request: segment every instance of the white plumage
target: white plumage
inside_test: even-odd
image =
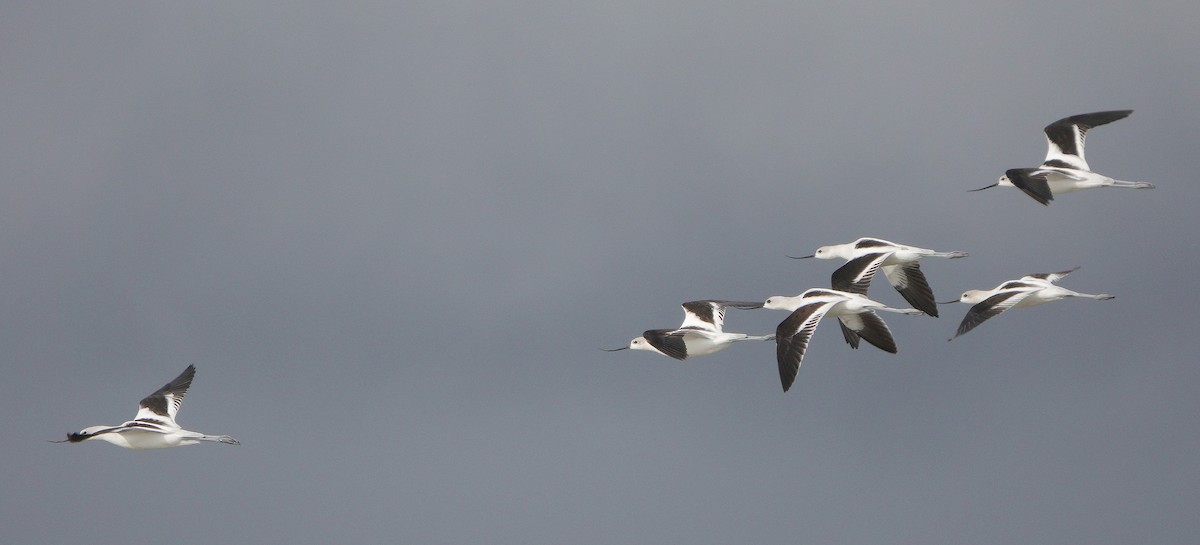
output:
[[[105,441],[121,447],[138,450],[164,448],[189,445],[207,441],[238,445],[239,441],[227,435],[214,436],[182,429],[176,422],[177,413],[195,374],[194,365],[189,365],[179,376],[142,400],[134,420],[115,426],[92,426],[75,433],[70,433],[66,441],[54,441],[76,443],[95,439]]]

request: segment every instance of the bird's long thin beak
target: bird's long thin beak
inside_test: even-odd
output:
[[[47,442],[54,443],[65,443],[70,441],[68,440],[47,440]]]
[[[957,303],[960,301],[958,300],[951,300],[949,301],[941,302],[937,302],[935,301],[936,304],[952,304]]]
[[[993,183],[993,184],[983,187],[976,189],[968,190],[968,192],[974,192],[979,191],[990,188],[995,187],[999,185],[998,183]]]
[[[607,349],[601,348],[601,350],[611,352],[625,350],[629,348],[628,346],[624,346],[626,347],[622,347],[615,349]]]
[[[788,257],[794,259],[803,259],[812,258],[816,255],[799,256],[800,257],[787,255],[786,257]]]

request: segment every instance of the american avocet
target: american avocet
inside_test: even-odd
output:
[[[1084,150],[1086,133],[1089,129],[1124,118],[1131,114],[1133,110],[1120,110],[1089,113],[1067,117],[1054,122],[1044,128],[1049,149],[1045,159],[1040,167],[1010,169],[994,184],[970,191],[977,191],[998,186],[1017,187],[1043,205],[1049,205],[1055,195],[1096,187],[1115,187],[1144,189],[1155,188],[1151,183],[1116,180],[1092,171],[1085,159]]]
[[[814,288],[794,297],[772,296],[765,301],[763,308],[791,311],[789,316],[776,329],[777,360],[783,391],[788,391],[794,382],[810,339],[820,320],[827,314],[837,316],[844,326],[873,345],[889,353],[897,353],[897,347],[889,329],[875,311],[884,311],[908,314],[921,314],[921,310],[892,308],[859,294],[830,289]]]
[[[602,349],[608,351],[616,351],[628,349],[651,351],[680,360],[711,354],[727,348],[732,342],[748,340],[772,340],[774,335],[754,336],[741,333],[723,332],[724,316],[727,308],[732,307],[747,310],[761,308],[763,303],[753,302],[714,300],[701,300],[682,303],[685,316],[680,328],[647,330],[639,337],[633,339],[628,346],[615,349]]]
[[[938,316],[935,300],[931,289],[919,265],[919,260],[924,257],[961,258],[967,256],[967,252],[957,251],[943,252],[900,244],[876,238],[865,237],[849,243],[819,247],[813,255],[792,258],[847,259],[847,263],[835,271],[832,276],[832,289],[866,295],[875,272],[882,267],[888,282],[914,307],[931,316]]]
[[[959,299],[947,303],[960,302],[973,304],[961,322],[955,335],[950,340],[962,335],[989,319],[1011,308],[1036,306],[1045,303],[1071,297],[1078,297],[1102,300],[1112,299],[1116,296],[1108,294],[1088,294],[1076,292],[1053,284],[1079,268],[1079,266],[1066,271],[1028,275],[1016,280],[1009,280],[990,290],[970,290],[963,293]]]
[[[126,448],[139,450],[172,447],[196,444],[202,441],[207,441],[238,445],[239,441],[227,435],[213,436],[182,429],[174,420],[194,376],[195,370],[194,365],[190,365],[179,376],[158,390],[141,400],[135,419],[116,426],[93,426],[68,435],[67,441],[54,441],[76,443],[93,439],[98,439]]]

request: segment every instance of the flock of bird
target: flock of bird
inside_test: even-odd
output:
[[[898,352],[893,336],[877,311],[938,317],[937,303],[918,262],[924,257],[961,258],[968,254],[958,251],[943,252],[871,238],[861,238],[853,242],[820,247],[814,254],[797,258],[843,259],[848,261],[832,274],[831,288],[811,288],[796,296],[773,296],[762,302],[706,300],[683,303],[685,318],[678,328],[648,330],[625,346],[611,351],[630,349],[650,351],[680,360],[712,354],[740,341],[776,341],[779,372],[784,392],[793,385],[811,336],[824,316],[836,316],[847,344],[857,349],[861,339],[889,353]],[[1084,157],[1084,141],[1087,130],[1129,116],[1131,109],[1083,114],[1060,119],[1044,128],[1049,148],[1045,161],[1038,167],[1010,169],[994,184],[973,191],[999,186],[1016,187],[1046,206],[1056,195],[1096,187],[1153,188],[1149,183],[1116,180],[1091,171]],[[98,440],[135,450],[164,448],[211,442],[237,445],[241,442],[227,435],[210,435],[183,429],[175,419],[196,371],[189,365],[179,376],[142,400],[134,419],[115,426],[91,426],[71,434],[59,443]],[[953,301],[973,304],[959,326],[955,338],[1010,308],[1032,306],[1069,297],[1112,299],[1113,295],[1077,293],[1054,284],[1074,270],[1030,275],[1005,282],[990,290],[969,290]],[[790,312],[771,335],[756,336],[724,331],[724,315],[729,307],[745,310],[763,308]],[[892,285],[913,308],[891,308],[865,296],[876,272],[881,269]]]
[[[878,311],[938,317],[937,302],[918,262],[925,257],[959,258],[967,256],[965,252],[932,250],[865,236],[849,243],[819,247],[814,254],[795,258],[843,259],[847,262],[832,274],[831,288],[811,288],[796,296],[771,296],[763,302],[705,300],[683,303],[685,318],[679,328],[648,330],[624,347],[604,350],[613,351],[629,349],[650,351],[680,360],[716,353],[741,340],[775,341],[777,363],[784,392],[793,386],[810,340],[819,323],[826,315],[836,317],[846,342],[857,349],[861,339],[888,353],[897,353],[896,341]],[[1155,187],[1149,183],[1117,180],[1092,171],[1084,158],[1084,142],[1088,130],[1129,116],[1132,110],[1087,113],[1064,118],[1044,127],[1049,152],[1039,167],[1010,169],[993,184],[973,191],[999,186],[1016,187],[1043,205],[1049,205],[1056,195],[1097,187],[1146,189]],[[967,290],[957,299],[939,304],[962,303],[972,304],[951,340],[974,329],[985,321],[1009,309],[1033,306],[1066,298],[1112,299],[1114,295],[1080,293],[1059,286],[1055,283],[1079,268],[1065,271],[1027,275],[986,290]],[[755,336],[724,331],[724,314],[729,307],[740,309],[776,309],[791,313],[778,326],[773,335]],[[876,272],[881,269],[889,282],[913,308],[893,308],[868,298],[866,294]]]

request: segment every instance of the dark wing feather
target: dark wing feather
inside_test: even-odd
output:
[[[681,327],[699,327],[713,329],[719,331],[723,330],[723,326],[726,309],[730,307],[746,310],[761,308],[764,303],[761,302],[715,300],[700,300],[688,302],[681,304],[685,311],[685,317]]]
[[[788,391],[794,382],[810,339],[818,323],[833,303],[824,302],[822,303],[811,303],[800,307],[779,324],[776,331],[777,359],[781,382],[784,392]]]
[[[1053,283],[1056,282],[1066,276],[1081,268],[1077,266],[1070,270],[1048,273],[1041,273],[1028,275],[1025,277],[1043,280]]]
[[[194,365],[189,365],[179,376],[156,391],[140,401],[139,406],[156,414],[173,419],[179,408],[194,377],[195,371]]]
[[[688,356],[683,332],[676,330],[647,330],[642,334],[649,344],[664,354],[678,360],[686,360]]]
[[[1078,156],[1085,163],[1073,168],[1086,168],[1086,162],[1084,155],[1084,143],[1087,138],[1087,132],[1090,128],[1108,124],[1113,121],[1126,118],[1133,113],[1133,109],[1117,109],[1110,112],[1095,112],[1088,114],[1073,115],[1068,118],[1063,118],[1045,126],[1046,139],[1052,146],[1056,146],[1063,156]],[[1055,155],[1053,147],[1048,153],[1048,158]]]
[[[976,327],[985,321],[999,314],[1012,307],[1029,295],[1030,291],[1008,291],[996,294],[973,306],[964,317],[957,330],[955,338],[962,335]]]
[[[1054,198],[1044,174],[1036,174],[1040,169],[1032,168],[1018,168],[1006,170],[1006,175],[1012,184],[1040,203],[1048,206],[1050,202]]]
[[[934,296],[925,276],[919,266],[919,262],[914,261],[900,265],[891,265],[883,267],[885,275],[891,285],[914,307],[930,316],[937,317],[938,313]]]
[[[856,241],[854,246],[856,249],[871,248],[894,248],[893,244],[883,240],[865,237]]]
[[[1085,140],[1087,131],[1094,127],[1110,123],[1129,116],[1133,110],[1119,110],[1117,111],[1106,111],[1074,115],[1056,121],[1046,126],[1044,131],[1048,138],[1057,145],[1065,154],[1082,155],[1082,150],[1076,148],[1076,140],[1075,133],[1078,129],[1080,145]]]
[[[1089,170],[1085,156],[1085,140],[1089,129],[1121,119],[1131,114],[1133,110],[1118,110],[1081,114],[1064,118],[1047,125],[1044,130],[1048,144],[1047,156],[1043,165]]]
[[[763,307],[763,302],[759,301],[743,301],[721,300],[714,300],[712,302],[725,307],[731,307],[746,310],[759,309]]]
[[[880,317],[873,311],[868,311],[851,316],[839,317],[843,319],[846,326],[851,329],[859,336],[878,348],[890,353],[897,353],[897,347],[890,330]]]
[[[851,260],[846,263],[832,274],[831,287],[836,290],[859,294],[865,296],[875,273],[884,260],[891,254],[889,252],[867,254]]]
[[[839,316],[838,318],[838,322],[844,338],[851,348],[858,349],[860,344],[860,337],[855,331],[846,325],[844,318]]]

